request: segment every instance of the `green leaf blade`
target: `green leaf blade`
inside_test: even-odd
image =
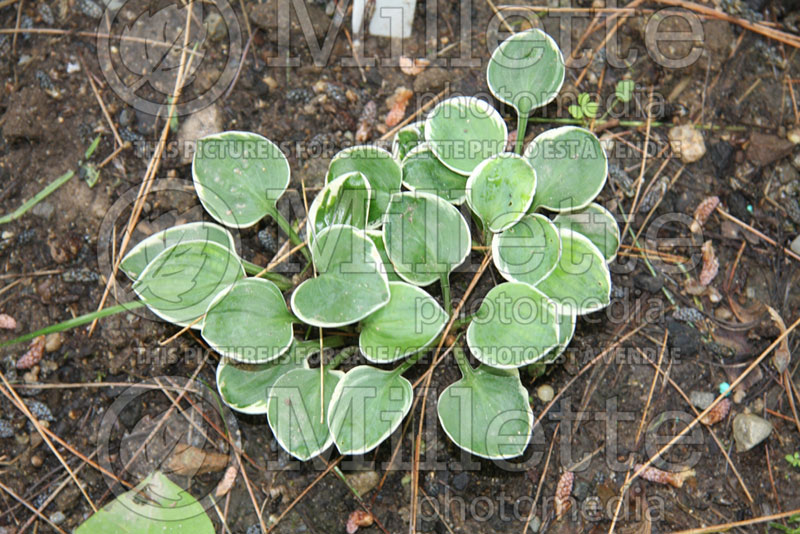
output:
[[[511,227],[525,215],[533,199],[537,181],[535,170],[523,157],[512,153],[502,153],[486,159],[475,168],[467,181],[467,203],[493,233],[497,233]]]
[[[592,203],[581,210],[570,212],[560,213],[553,219],[553,223],[560,228],[565,228],[580,233],[589,239],[601,252],[608,263],[615,260],[621,240],[619,226],[613,215],[604,207],[596,203]]]
[[[610,294],[611,286],[610,273],[603,254],[589,239],[581,234],[561,227],[559,233],[562,243],[562,254],[556,269],[536,286],[555,303],[559,313],[563,314],[572,313],[583,315],[602,309],[610,304]]]
[[[608,173],[608,164],[605,152],[596,136],[586,129],[573,126],[565,126],[549,130],[539,135],[526,147],[525,156],[536,171],[537,179],[537,188],[530,211],[542,208],[556,212],[577,210],[586,206],[594,200],[605,185]]]
[[[534,285],[548,276],[557,266],[561,253],[561,241],[555,225],[547,218],[538,214],[524,216],[517,224],[495,236],[492,242],[492,259],[500,274],[507,280],[513,282],[521,282]]]
[[[180,243],[164,250],[149,263],[133,286],[134,291],[150,310],[163,319],[181,326],[192,324],[193,328],[200,329],[202,325],[197,322],[205,313],[209,305],[215,297],[235,282],[244,277],[244,269],[238,257],[226,247],[210,241],[191,241]]]
[[[458,205],[462,204],[466,198],[466,178],[462,175],[453,171],[444,165],[435,155],[429,145],[424,143],[417,146],[408,153],[402,163],[403,173],[403,183],[409,190],[433,194],[440,197],[453,204]]]
[[[242,228],[253,226],[266,215],[275,212],[277,200],[283,195],[289,183],[290,171],[288,160],[278,147],[265,137],[249,132],[229,131],[199,139],[192,163],[193,182],[199,198],[207,212],[221,224],[229,227]]]
[[[359,171],[339,176],[326,184],[316,196],[309,209],[307,225],[307,234],[312,241],[319,232],[328,227],[337,224],[349,225],[362,230],[367,228],[372,191],[368,181]]]
[[[506,282],[495,287],[485,296],[476,316],[467,328],[467,343],[472,353],[480,362],[495,368],[506,369],[516,368],[537,362],[543,358],[559,344],[558,316],[554,304],[545,294],[528,284],[512,282]]]
[[[501,43],[493,52],[487,68],[487,79],[490,90],[497,99],[515,108],[520,115],[528,115],[532,110],[548,105],[558,94],[565,78],[565,65],[562,53],[555,41],[546,33],[538,29],[533,29],[516,33]]]
[[[370,227],[375,227],[380,225],[392,194],[400,191],[402,180],[402,174],[400,166],[388,151],[371,145],[349,147],[336,154],[330,163],[326,179],[326,184],[343,175],[359,171],[367,180],[371,189],[371,198],[368,223]]]
[[[388,304],[368,317],[363,321],[359,339],[359,349],[367,360],[373,363],[390,363],[409,356],[426,348],[436,339],[445,326],[448,318],[444,310],[428,293],[418,287],[402,282],[390,282],[391,298]]]
[[[291,307],[297,317],[307,324],[320,327],[335,327],[355,323],[386,305],[390,298],[388,279],[382,271],[382,261],[377,249],[364,232],[348,225],[333,225],[319,233],[312,246],[312,257],[319,276],[302,282],[292,294]]]
[[[222,355],[242,363],[256,364],[269,362],[279,357],[289,349],[293,340],[293,326],[294,318],[288,311],[282,294],[276,285],[268,280],[257,278],[247,278],[236,282],[210,303],[201,331],[202,336],[211,347]]]
[[[181,242],[192,241],[208,241],[217,243],[228,248],[234,253],[236,249],[234,239],[228,230],[217,224],[206,222],[194,222],[171,227],[150,236],[135,245],[126,255],[119,266],[131,280],[135,281],[144,270],[147,265],[162,251]]]
[[[410,409],[413,396],[412,386],[404,377],[392,371],[385,371],[368,366],[359,366],[350,370],[336,387],[328,414],[328,424],[335,443],[341,454],[348,455],[364,454],[374,449],[394,432]]]
[[[467,176],[486,158],[504,151],[508,138],[507,126],[498,112],[485,101],[472,97],[456,97],[441,102],[435,106],[426,119],[424,130],[426,141],[441,162],[452,171]]]
[[[387,212],[384,228],[384,238],[387,254],[399,276],[415,285],[426,286],[438,280],[464,262],[471,249],[471,238],[469,228],[463,217],[456,208],[438,196],[417,192],[404,192],[393,196]]]
[[[281,447],[299,460],[306,461],[317,456],[326,450],[334,441],[321,410],[327,414],[336,386],[345,374],[339,371],[324,369],[320,380],[320,370],[299,368],[288,371],[277,379],[270,391],[267,407],[268,422],[273,434]]]

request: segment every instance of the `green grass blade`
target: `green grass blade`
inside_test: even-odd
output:
[[[51,333],[62,332],[80,326],[87,324],[95,320],[119,313],[136,309],[145,306],[141,301],[133,301],[104,309],[51,325],[36,331],[21,336],[6,342],[0,343],[0,347],[3,347],[30,340],[41,335],[46,335]]]

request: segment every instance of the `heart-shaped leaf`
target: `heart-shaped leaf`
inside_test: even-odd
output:
[[[528,395],[520,380],[518,369],[498,369],[483,365],[473,370],[466,361],[462,367],[463,378],[446,388],[439,397],[437,407],[440,422],[446,434],[459,447],[477,456],[490,459],[504,459],[522,455],[530,440],[533,426],[533,414],[528,401]]]
[[[363,231],[347,225],[335,225],[325,229],[318,234],[312,245],[312,257],[319,276],[305,281],[296,289],[291,298],[291,307],[297,317],[307,324],[320,327],[335,327],[350,324],[361,320],[388,303],[390,295],[387,277],[381,271],[381,259],[376,247]]]
[[[403,171],[403,183],[410,190],[430,193],[438,196],[456,205],[462,204],[466,197],[466,180],[464,176],[449,169],[436,157],[429,145],[424,143],[417,146],[408,153],[403,161],[402,167]]]
[[[382,230],[367,230],[366,234],[376,247],[381,258],[382,262],[380,272],[386,275],[389,282],[402,281],[402,279],[396,272],[390,260],[386,251]]]
[[[231,408],[242,413],[251,414],[265,414],[267,410],[268,393],[278,378],[290,370],[300,368],[307,368],[307,362],[304,354],[293,349],[298,345],[293,344],[292,349],[277,359],[265,364],[242,364],[223,357],[217,367],[216,374],[217,388],[221,398]]]
[[[211,347],[222,355],[243,363],[266,363],[277,358],[289,349],[293,340],[293,326],[294,318],[288,310],[283,295],[273,282],[257,278],[247,278],[236,282],[227,290],[219,294],[210,304],[202,327],[202,336]]]
[[[390,363],[411,355],[425,348],[434,341],[444,328],[448,318],[441,306],[426,292],[418,287],[402,282],[390,282],[391,299],[388,304],[362,321],[359,342],[360,351],[368,361],[375,363]]]
[[[560,228],[566,228],[577,232],[588,238],[603,254],[608,263],[615,259],[620,243],[620,232],[618,223],[612,214],[602,206],[596,203],[592,203],[581,210],[572,212],[560,213],[554,218],[553,223]]]
[[[151,311],[161,318],[181,326],[187,326],[203,316],[211,303],[219,293],[244,276],[244,270],[238,257],[228,248],[212,241],[189,241],[174,245],[164,250],[149,263],[133,286],[135,292]],[[192,327],[200,330],[202,325],[196,322]]]
[[[91,534],[113,532],[180,534],[188,532],[195,534],[214,534],[215,530],[202,505],[187,491],[175,484],[161,472],[157,471],[151,474],[134,488],[118,497],[97,512],[75,530],[75,534]]]
[[[370,184],[372,196],[369,211],[369,226],[375,226],[380,225],[392,194],[400,191],[402,180],[402,174],[400,166],[388,151],[372,145],[364,145],[346,148],[335,155],[330,163],[326,179],[326,183],[333,181],[337,177],[354,172],[361,172]]]
[[[565,77],[565,63],[559,47],[549,35],[538,29],[532,29],[514,34],[505,40],[494,50],[487,68],[487,80],[490,91],[499,100],[515,108],[520,115],[528,115],[530,111],[548,104],[558,95]]]
[[[507,127],[499,113],[485,101],[472,97],[456,97],[441,102],[431,111],[426,120],[424,130],[425,138],[440,161],[446,166],[457,173],[467,176],[486,158],[504,151],[508,137]]]
[[[181,242],[192,241],[208,241],[215,242],[234,251],[236,250],[235,241],[229,231],[223,227],[209,222],[194,222],[167,228],[148,237],[130,249],[120,264],[120,267],[131,280],[135,281],[149,263],[163,250]]]
[[[392,154],[397,161],[403,161],[406,156],[411,150],[424,141],[424,121],[418,121],[407,125],[399,130],[395,135],[392,142]]]
[[[371,187],[362,173],[355,172],[340,176],[327,183],[315,198],[309,209],[307,225],[307,234],[312,241],[318,233],[325,228],[335,224],[345,224],[361,229],[366,229],[370,203]]]
[[[561,227],[559,233],[562,244],[562,252],[558,265],[548,277],[538,283],[536,287],[554,301],[560,314],[574,313],[578,315],[587,314],[605,307],[610,303],[610,273],[603,254],[589,239],[581,234]]]
[[[486,159],[473,170],[467,182],[467,204],[491,231],[497,233],[511,227],[525,215],[532,201],[537,181],[535,171],[525,159],[513,153],[502,153]]]
[[[492,259],[499,272],[506,280],[514,282],[522,282],[534,285],[549,275],[555,268],[561,253],[561,241],[556,228],[550,220],[542,215],[534,214],[523,217],[520,221],[510,228],[495,236],[492,242]]]
[[[290,170],[288,160],[278,147],[265,137],[247,132],[230,131],[212,135],[198,140],[192,167],[193,181],[199,198],[204,207],[213,218],[225,226],[242,228],[252,226],[268,214],[274,217],[276,212],[276,203],[285,191],[290,179]]]
[[[573,126],[566,126],[545,131],[538,136],[526,147],[525,155],[537,173],[537,187],[530,211],[542,208],[557,212],[578,210],[590,204],[605,185],[608,172],[607,156],[596,136],[586,129]]]
[[[537,361],[543,358],[559,344],[559,318],[553,303],[546,295],[528,284],[512,282],[507,282],[494,287],[485,297],[467,330],[467,343],[474,356],[483,363],[492,367],[507,369],[520,367]]]
[[[328,412],[329,406],[336,387],[345,374],[339,371],[323,369],[321,381],[319,370],[298,368],[289,371],[278,378],[269,393],[267,412],[269,425],[276,439],[282,448],[301,461],[306,461],[320,454],[332,444],[333,438],[329,431],[327,421],[322,417],[320,397],[323,397],[324,411]]]
[[[350,370],[338,384],[333,394],[328,415],[328,426],[338,449],[344,455],[357,455],[366,453],[374,449],[396,429],[410,409],[413,397],[412,385],[396,371],[385,371],[368,366],[359,366]]]
[[[384,239],[387,253],[398,274],[405,280],[416,285],[426,286],[447,275],[465,260],[471,249],[471,238],[468,225],[457,209],[438,196],[416,192],[408,192],[394,195],[387,211],[384,227]]]

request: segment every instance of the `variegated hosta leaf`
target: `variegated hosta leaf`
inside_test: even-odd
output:
[[[436,105],[427,117],[424,128],[425,139],[441,162],[455,172],[467,176],[486,158],[504,151],[508,137],[507,127],[499,113],[485,101],[472,97],[455,97],[443,101]]]
[[[392,155],[398,161],[403,161],[407,154],[418,145],[424,142],[424,121],[418,121],[407,125],[399,130],[395,135],[392,142]]]
[[[210,304],[202,328],[202,336],[211,347],[222,355],[243,363],[266,363],[277,358],[289,349],[293,340],[293,323],[295,319],[288,310],[282,294],[275,284],[267,280],[255,278],[247,278],[236,282],[228,289],[218,295]]]
[[[436,157],[429,145],[424,143],[417,146],[409,152],[403,160],[402,166],[403,172],[403,183],[410,190],[434,194],[454,204],[459,205],[463,203],[466,197],[466,189],[467,182],[464,176],[449,169]]]
[[[236,281],[244,277],[244,271],[238,256],[227,247],[211,241],[190,241],[176,244],[164,250],[150,262],[133,285],[133,289],[148,308],[161,318],[181,326],[192,324],[193,328],[200,329],[203,323],[197,320],[203,317],[210,303],[223,291]]]
[[[396,371],[385,371],[368,366],[359,366],[350,370],[338,384],[334,393],[328,413],[328,425],[338,449],[343,455],[357,455],[366,453],[374,449],[396,429],[410,409],[413,396],[412,385]]]
[[[269,426],[281,447],[299,460],[306,461],[319,455],[331,445],[333,440],[322,412],[323,407],[326,415],[337,384],[345,374],[340,371],[323,369],[321,378],[319,369],[307,369],[297,368],[289,371],[278,378],[270,391],[267,411]]]
[[[612,214],[602,206],[596,203],[592,203],[579,211],[560,213],[554,218],[553,223],[560,228],[566,228],[577,232],[588,238],[603,254],[607,262],[611,262],[616,256],[620,243],[620,232],[618,223]]]
[[[539,214],[532,214],[524,217],[512,227],[496,235],[492,241],[492,259],[499,272],[506,280],[514,282],[522,282],[534,285],[546,277],[556,268],[561,252],[561,241],[555,225],[547,218]]]
[[[487,79],[489,87],[494,96],[503,102],[515,108],[520,115],[528,115],[531,110],[544,106],[557,96],[565,78],[565,63],[560,49],[553,39],[546,33],[538,29],[530,29],[513,35],[501,43],[492,54],[487,69]]]
[[[371,199],[368,224],[373,227],[380,225],[392,194],[400,191],[402,180],[402,175],[400,165],[387,150],[371,145],[365,145],[346,148],[335,155],[330,163],[326,179],[326,184],[341,176],[354,172],[360,172],[368,181],[371,188]]]
[[[359,346],[362,353],[367,360],[374,363],[390,363],[411,355],[427,347],[439,336],[448,319],[445,312],[432,296],[420,288],[404,282],[390,282],[391,297],[388,304],[362,321],[359,339]]]
[[[598,139],[592,132],[583,128],[572,126],[564,126],[546,131],[536,137],[525,149],[525,155],[537,173],[537,188],[530,211],[542,208],[557,212],[578,210],[585,207],[594,200],[605,185],[608,172],[607,156]]]
[[[471,249],[471,239],[468,225],[457,209],[440,197],[425,193],[407,192],[394,195],[388,208],[384,228],[384,239],[387,253],[398,275],[410,283],[423,286],[430,284],[448,274],[465,260]]]
[[[382,261],[382,265],[380,271],[386,275],[389,282],[402,281],[402,279],[396,272],[390,260],[386,251],[382,230],[367,230],[366,233],[367,237],[372,241],[378,251]]]
[[[366,317],[387,304],[390,297],[388,281],[381,268],[382,261],[376,247],[363,231],[347,225],[333,225],[320,232],[312,245],[312,259],[319,275],[305,281],[296,289],[291,298],[291,307],[297,317],[307,324],[320,327],[336,327],[354,323]]]
[[[484,298],[475,317],[467,329],[467,343],[473,355],[481,362],[492,367],[505,369],[516,368],[533,363],[546,357],[559,343],[559,318],[552,301],[544,294],[528,284],[512,282],[506,282],[494,287]]]
[[[75,534],[91,534],[113,532],[179,534],[190,532],[194,534],[212,534],[216,531],[203,506],[190,493],[173,482],[160,471],[154,471],[135,487],[119,496],[94,514],[75,530]]]
[[[537,182],[536,173],[529,163],[521,156],[511,153],[502,153],[486,159],[473,170],[467,182],[467,203],[472,210],[492,232],[500,232],[511,227],[525,215],[532,201]]]
[[[225,226],[242,228],[254,225],[266,215],[275,213],[277,201],[285,191],[290,179],[290,171],[288,160],[278,147],[265,137],[249,132],[230,131],[208,136],[198,141],[193,159],[192,172],[194,184],[199,198],[204,207],[213,218]]]
[[[278,378],[290,370],[300,368],[308,368],[305,354],[295,350],[296,344],[288,351],[277,359],[265,364],[242,364],[226,358],[221,359],[216,372],[217,389],[224,403],[236,411],[248,414],[265,414],[267,410],[268,393]]]
[[[579,315],[587,314],[605,307],[610,303],[610,291],[611,287],[610,274],[605,258],[599,249],[586,237],[581,234],[561,227],[559,231],[562,244],[562,254],[556,269],[536,286],[540,290],[554,301],[560,314],[573,313]]]
[[[317,195],[309,208],[307,224],[307,234],[311,240],[323,229],[336,224],[344,224],[366,230],[370,204],[371,188],[365,177],[361,173],[355,172],[340,176],[327,183]]]
[[[206,222],[194,222],[167,228],[146,238],[130,249],[120,264],[120,267],[131,280],[135,281],[149,263],[163,250],[179,243],[189,241],[209,241],[217,243],[235,252],[236,248],[233,237],[227,229],[214,223]]]
[[[466,362],[462,379],[448,386],[439,397],[437,407],[440,422],[446,434],[456,445],[473,454],[487,459],[506,459],[522,455],[531,438],[533,425],[533,414],[528,401],[528,395],[520,380],[518,369],[497,369],[483,364],[474,370]]]

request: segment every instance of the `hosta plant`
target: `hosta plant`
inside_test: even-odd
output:
[[[519,369],[552,362],[570,343],[578,317],[609,305],[611,284],[607,263],[615,258],[620,239],[616,218],[594,201],[606,182],[608,160],[597,138],[587,129],[569,126],[544,131],[523,148],[528,114],[555,98],[564,80],[563,58],[553,39],[537,29],[515,34],[496,49],[487,68],[488,85],[498,99],[515,110],[518,126],[516,151],[508,151],[508,128],[502,114],[483,99],[460,97],[439,102],[423,120],[400,129],[389,151],[373,146],[354,146],[335,155],[305,221],[287,222],[275,206],[290,181],[288,161],[273,142],[254,133],[226,132],[199,140],[192,168],[195,186],[202,204],[215,221],[177,226],[151,236],[131,250],[121,264],[139,298],[160,318],[197,329],[205,341],[222,356],[216,375],[220,397],[235,411],[264,415],[278,443],[294,457],[307,461],[334,445],[343,454],[363,454],[377,447],[399,426],[411,408],[414,388],[404,373],[441,340],[452,313],[450,275],[470,258],[490,253],[499,283],[484,293],[475,314],[453,319],[457,343],[452,354],[463,378],[445,388],[438,399],[438,416],[446,435],[461,448],[485,458],[508,458],[522,455],[532,434],[533,414]],[[228,229],[253,226],[268,214],[297,243],[297,228],[303,225],[309,268],[288,288],[284,278],[253,277],[260,269],[240,258]],[[307,358],[324,346],[342,349],[338,355],[312,367]],[[336,368],[350,355],[346,372]]]

